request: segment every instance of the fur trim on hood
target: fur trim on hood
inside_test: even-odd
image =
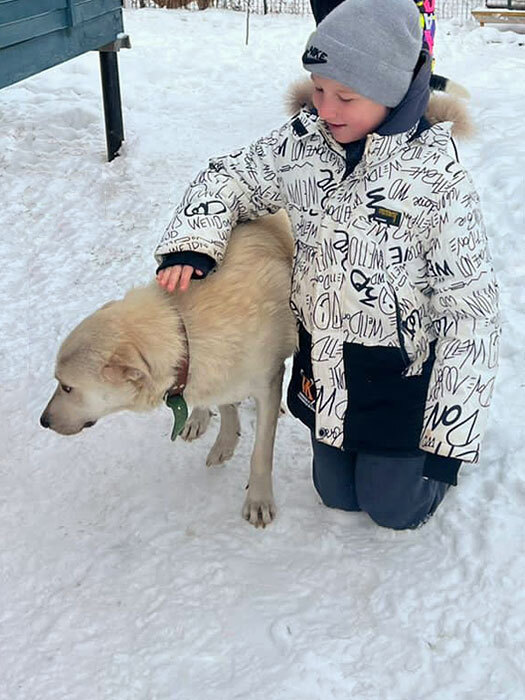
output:
[[[458,97],[450,93],[440,94],[433,93],[430,98],[428,106],[425,115],[428,120],[432,125],[442,122],[452,122],[452,135],[460,140],[465,140],[473,137],[475,132],[474,126],[469,114],[465,100]]]
[[[442,94],[432,93],[424,116],[432,125],[442,122],[453,122],[452,135],[461,140],[471,138],[474,134],[475,130],[464,99],[469,94],[463,87],[455,83],[449,82],[451,89],[447,88],[447,92]],[[285,98],[287,112],[291,115],[295,114],[304,106],[313,107],[312,100],[313,85],[310,79],[299,79],[291,85]]]

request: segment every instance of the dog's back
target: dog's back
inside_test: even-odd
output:
[[[288,218],[284,210],[273,215],[269,215],[256,220],[240,224],[233,230],[225,257],[224,264],[228,264],[230,260],[242,256],[243,262],[249,260],[253,263],[270,262],[276,263],[281,262],[291,268],[294,250],[292,233]]]
[[[189,292],[175,294],[174,299],[179,308],[198,312],[199,319],[205,318],[210,327],[225,323],[237,326],[240,317],[244,318],[244,331],[249,334],[251,322],[259,324],[263,315],[282,318],[277,323],[290,327],[294,326],[289,305],[293,251],[293,240],[288,218],[283,211],[273,215],[237,225],[232,232],[224,258],[215,273],[209,275],[205,280],[192,282]]]

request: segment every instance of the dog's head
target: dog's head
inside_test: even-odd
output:
[[[117,308],[123,302],[110,302],[80,323],[63,342],[57,357],[55,375],[58,385],[40,419],[41,425],[64,435],[74,434],[94,424],[103,416],[125,409],[137,410],[141,408],[141,394],[150,379],[150,368],[136,343],[132,342],[125,332]]]

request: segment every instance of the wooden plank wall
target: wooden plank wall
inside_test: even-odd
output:
[[[123,31],[121,0],[0,0],[0,88],[18,81],[90,50],[97,49],[115,40],[117,34]]]

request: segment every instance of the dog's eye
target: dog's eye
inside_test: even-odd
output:
[[[72,389],[73,388],[69,386],[64,384],[60,384],[61,389],[66,393],[71,393]]]

